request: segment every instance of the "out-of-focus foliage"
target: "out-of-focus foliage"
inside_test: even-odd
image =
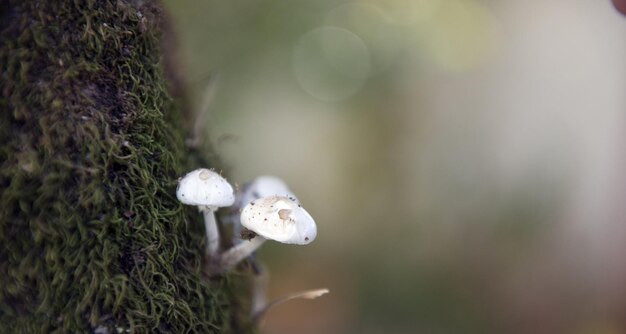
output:
[[[319,238],[308,247],[269,245],[259,255],[272,269],[270,295],[276,296],[307,288],[329,286],[331,294],[313,302],[280,307],[269,313],[266,328],[271,333],[455,333],[568,332],[573,333],[620,332],[626,298],[616,292],[625,270],[617,261],[623,244],[619,198],[623,198],[622,155],[623,129],[625,53],[624,22],[606,2],[560,1],[393,0],[389,1],[268,1],[222,1],[168,2],[181,43],[181,61],[196,101],[201,101],[207,76],[217,77],[217,91],[211,109],[213,141],[241,183],[261,174],[275,174],[285,178],[319,223]]]

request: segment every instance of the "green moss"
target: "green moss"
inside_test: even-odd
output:
[[[0,332],[91,332],[101,325],[113,332],[116,327],[130,328],[135,332],[226,332],[237,330],[239,302],[243,297],[232,291],[242,282],[232,276],[206,281],[201,278],[203,230],[198,213],[180,205],[174,195],[177,178],[193,165],[184,146],[180,108],[168,93],[161,63],[161,14],[159,8],[148,1],[80,0],[70,1],[0,0],[0,242]]]

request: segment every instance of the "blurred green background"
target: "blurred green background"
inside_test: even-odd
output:
[[[166,1],[180,46],[179,65],[183,71],[196,109],[200,108],[211,77],[215,90],[209,109],[207,134],[230,169],[231,180],[241,184],[259,175],[277,175],[286,180],[318,223],[318,240],[306,247],[267,244],[259,255],[270,271],[269,299],[311,288],[328,287],[332,293],[314,301],[295,301],[269,311],[262,331],[266,333],[626,333],[626,191],[625,164],[626,20],[615,12],[609,1],[573,0],[531,1],[423,0],[353,1],[324,0]]]

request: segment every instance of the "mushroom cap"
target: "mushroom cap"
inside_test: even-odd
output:
[[[297,200],[297,198],[282,179],[274,176],[260,176],[256,178],[245,187],[241,195],[241,207],[243,207],[249,203],[260,198],[278,195],[293,198]]]
[[[232,186],[221,176],[217,173],[211,170],[205,168],[201,168],[193,171],[185,175],[179,182],[176,193],[178,200],[185,204],[198,206],[221,207],[231,206],[235,200],[234,192]]]
[[[243,208],[241,215],[241,224],[264,238],[274,240],[283,243],[304,245],[313,241],[317,234],[317,228],[314,220],[311,216],[295,199],[284,196],[268,196],[251,202]]]

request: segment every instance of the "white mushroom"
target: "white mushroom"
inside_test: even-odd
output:
[[[282,179],[274,176],[259,176],[245,186],[240,198],[240,206],[243,207],[255,200],[265,197],[273,196],[275,195],[293,198],[297,200],[296,196]]]
[[[304,245],[313,241],[317,234],[317,228],[315,222],[308,212],[293,198],[282,196],[269,196],[251,202],[244,207],[241,214],[241,224],[258,235],[247,242],[240,243],[224,253],[220,259],[219,271],[228,270],[252,253],[268,239],[274,240],[282,243]]]
[[[179,182],[177,190],[177,197],[183,204],[198,206],[204,217],[207,240],[207,255],[214,256],[218,253],[220,242],[220,238],[214,212],[220,207],[224,207],[232,205],[235,200],[234,192],[232,186],[222,177],[217,173],[208,169],[202,168],[193,171],[184,176]]]
[[[262,198],[277,195],[292,198],[298,200],[295,195],[283,180],[275,176],[266,176],[259,176],[252,181],[244,185],[242,190],[237,195],[236,202],[234,206],[235,212],[228,217],[233,225],[233,232],[234,236],[241,237],[240,209],[244,207],[251,202]],[[239,239],[234,242],[237,244],[243,241]]]

